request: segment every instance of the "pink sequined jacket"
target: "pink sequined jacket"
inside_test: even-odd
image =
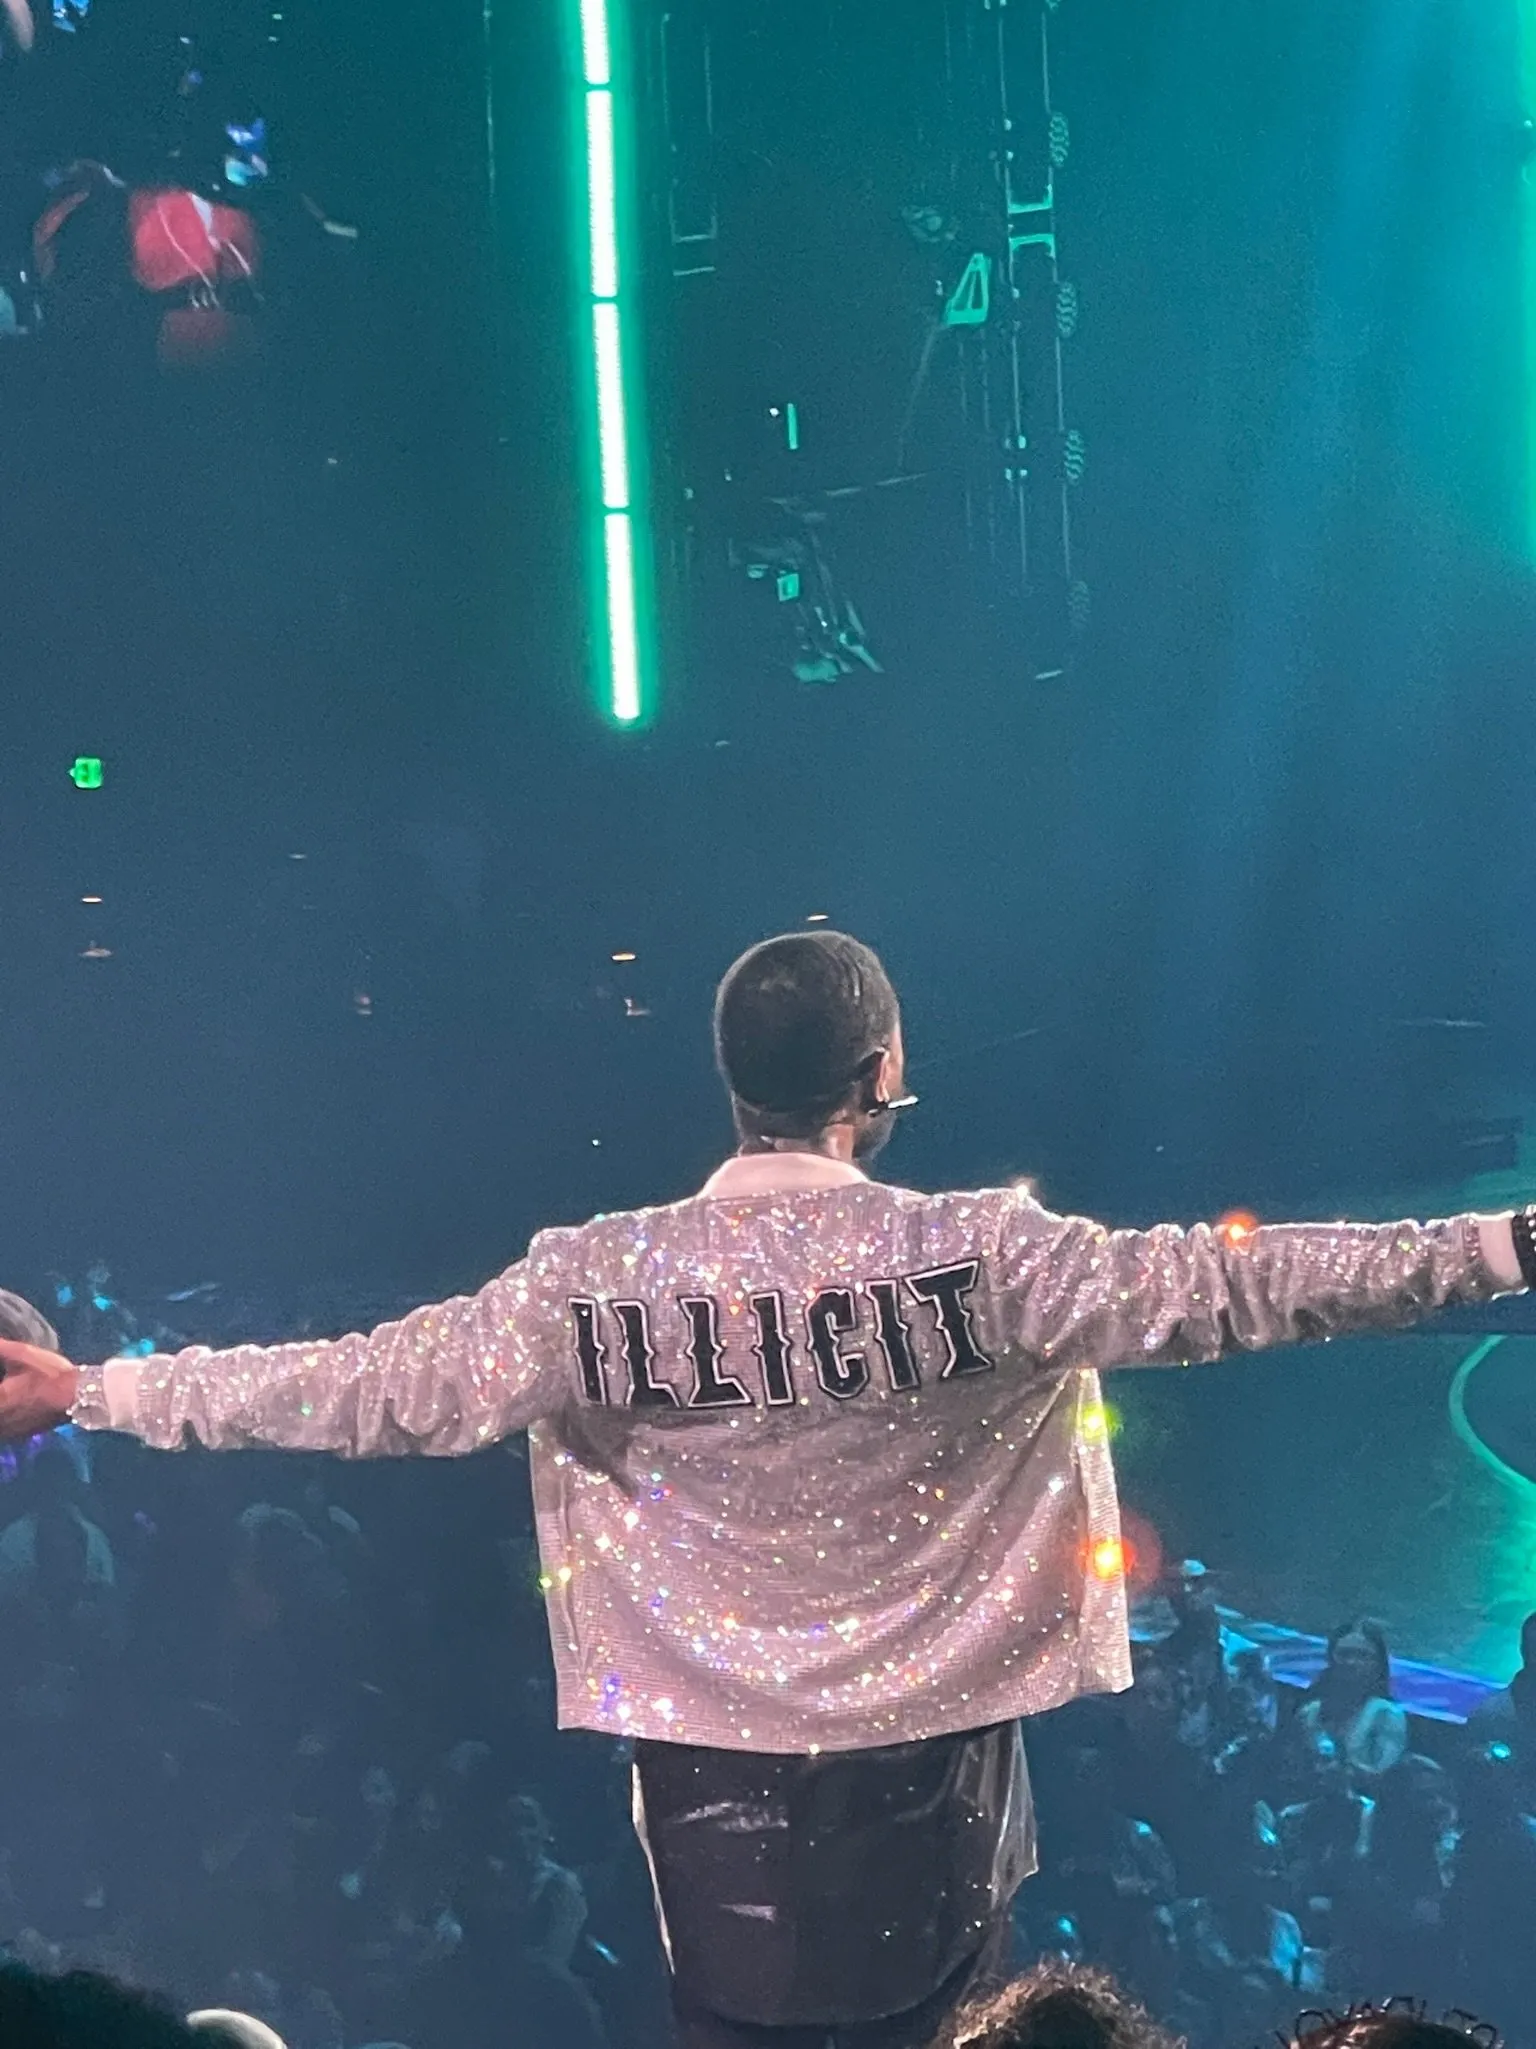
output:
[[[124,1428],[154,1446],[278,1447],[356,1456],[468,1453],[527,1428],[562,1725],[682,1742],[786,1753],[866,1747],[987,1725],[1130,1684],[1125,1589],[1117,1567],[1118,1504],[1097,1368],[1211,1361],[1225,1353],[1409,1324],[1453,1300],[1481,1300],[1521,1285],[1506,1220],[1265,1227],[1235,1245],[1207,1226],[1118,1231],[1048,1211],[1021,1189],[925,1195],[868,1181],[856,1168],[806,1154],[732,1160],[697,1198],[538,1234],[526,1257],[472,1296],[426,1307],[369,1335],[119,1362],[85,1377],[75,1420],[86,1428]]]

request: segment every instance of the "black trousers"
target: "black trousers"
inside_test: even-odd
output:
[[[651,1864],[681,2040],[690,2049],[922,2049],[953,2006],[1006,1967],[1011,1897],[1030,1860],[1028,1796],[1017,1724],[902,1745],[817,1756],[781,1756],[655,1743],[636,1745],[636,1821]]]
[[[690,2002],[674,1981],[673,2008],[679,2049],[928,2049],[946,2019],[968,1999],[998,1989],[1008,1978],[1013,1933],[1010,1909],[999,1908],[980,1950],[966,1961],[923,2002],[902,2012],[869,2021],[835,2024],[771,2025],[730,2020]]]

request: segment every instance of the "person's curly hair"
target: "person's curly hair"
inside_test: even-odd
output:
[[[962,2006],[951,2018],[932,2049],[1182,2049],[1182,2045],[1102,1972],[1061,1961],[1039,1964],[994,1995]]]
[[[1287,2049],[1502,2049],[1502,2036],[1496,2027],[1455,2011],[1441,2020],[1431,2019],[1425,2007],[1406,2000],[1394,2000],[1382,2006],[1357,2005],[1342,2013],[1319,2012],[1301,2015]]]

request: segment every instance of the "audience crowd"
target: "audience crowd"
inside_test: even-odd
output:
[[[628,1824],[627,1758],[605,1739],[558,1733],[521,1442],[461,1462],[357,1465],[293,1458],[151,1454],[129,1441],[63,1434],[0,1457],[0,1755],[0,1939],[13,1966],[50,1976],[84,1968],[166,1991],[181,2010],[232,2007],[269,2023],[293,2049],[400,2043],[426,2049],[663,2049],[669,2025],[647,1877]],[[1082,1987],[1084,1964],[1110,1973],[1159,2027],[1201,2049],[1243,2049],[1291,2028],[1298,2013],[1402,1996],[1498,2018],[1513,2049],[1536,2039],[1536,1947],[1524,1939],[1523,1901],[1536,1909],[1536,1628],[1529,1632],[1532,1665],[1463,1728],[1413,1726],[1394,1697],[1384,1637],[1368,1619],[1341,1626],[1311,1692],[1276,1687],[1259,1652],[1224,1632],[1206,1574],[1183,1567],[1139,1619],[1138,1685],[1125,1697],[1083,1701],[1029,1728],[1044,1864],[1017,1902],[1017,1959]],[[86,1356],[181,1339],[183,1332],[139,1331],[99,1275],[58,1295],[65,1344]],[[185,1303],[199,1339],[260,1328],[253,1304]],[[397,1305],[355,1304],[361,1323]]]

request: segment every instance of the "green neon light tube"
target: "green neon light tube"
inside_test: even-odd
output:
[[[584,248],[580,273],[588,445],[586,461],[594,638],[603,710],[620,726],[637,726],[646,715],[649,656],[644,637],[645,595],[642,585],[648,538],[647,511],[639,481],[645,475],[639,436],[643,410],[633,394],[637,359],[636,318],[631,293],[635,252],[630,224],[635,198],[628,156],[625,47],[617,0],[571,0],[579,59],[578,114],[583,203],[579,211]]]

